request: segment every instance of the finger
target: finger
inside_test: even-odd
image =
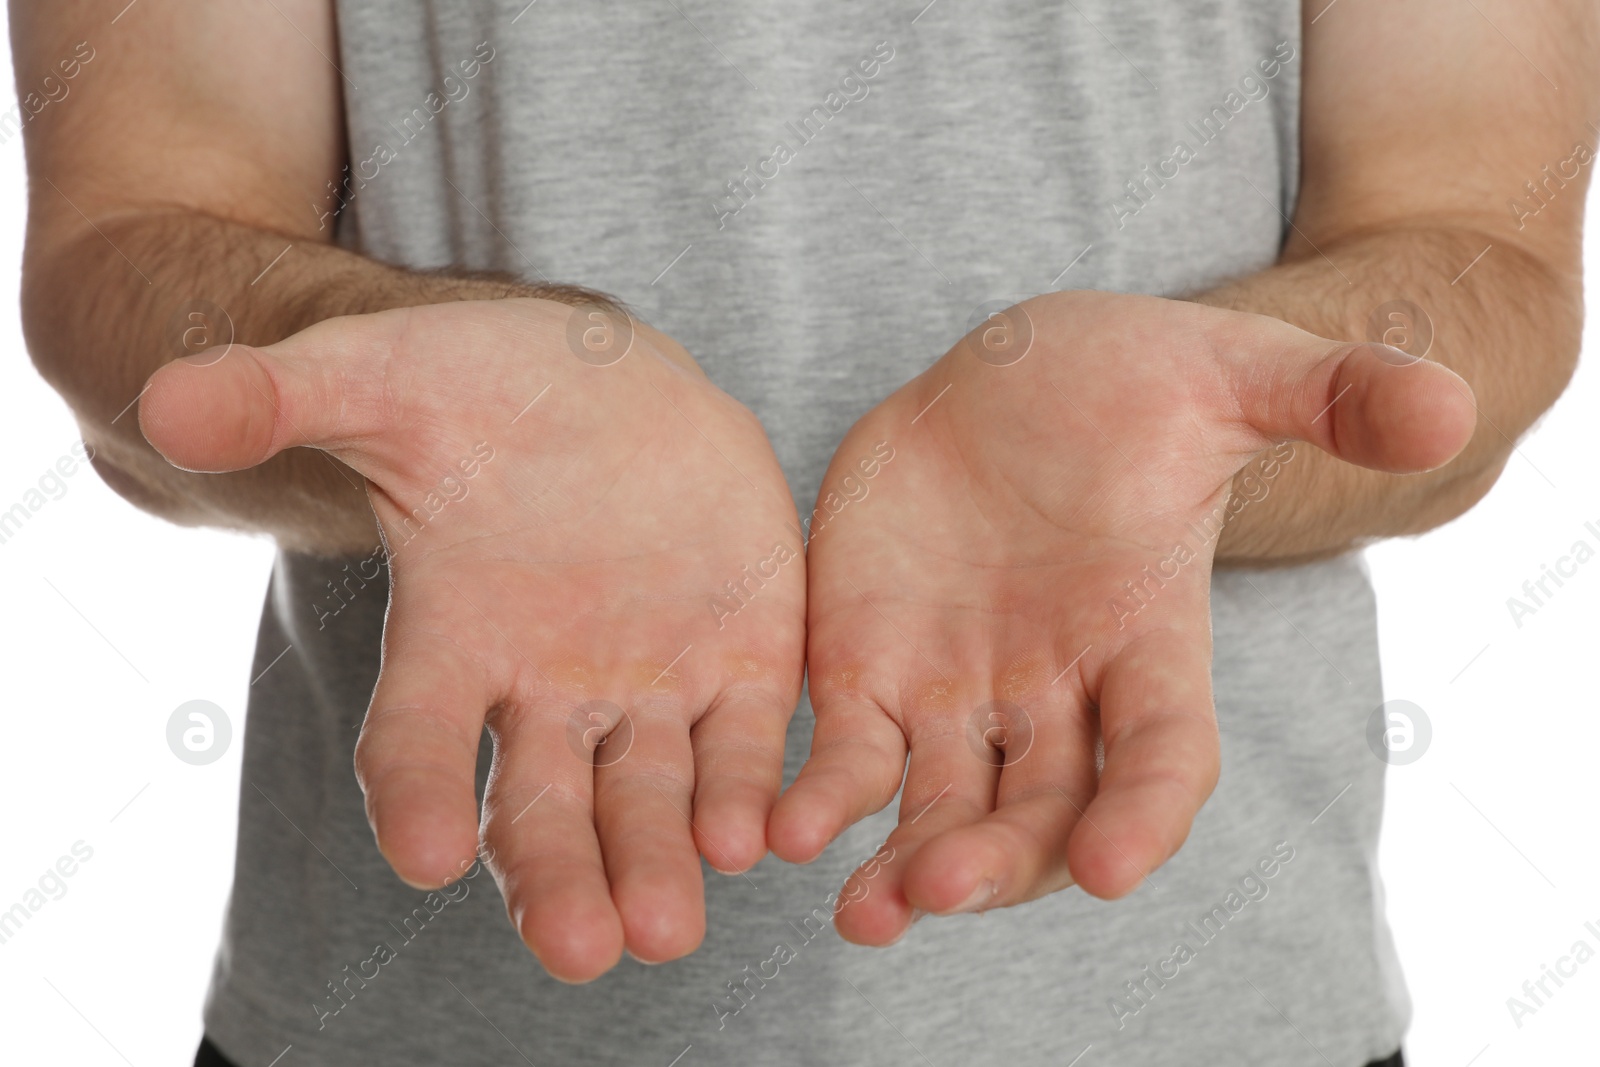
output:
[[[1292,344],[1291,358],[1285,360],[1282,349],[1237,360],[1235,390],[1246,422],[1270,440],[1303,439],[1350,463],[1393,474],[1435,470],[1457,455],[1470,441],[1478,420],[1471,386],[1449,369],[1382,344],[1340,344],[1301,334]]]
[[[564,982],[585,982],[601,976],[619,961],[624,945],[622,924],[613,900],[594,823],[592,764],[568,749],[570,706],[552,704],[504,709],[489,719],[496,742],[495,769],[485,797],[485,836],[492,864],[513,925],[548,973]]]
[[[1194,817],[1216,784],[1221,754],[1210,687],[1210,644],[1203,636],[1163,628],[1143,635],[1117,655],[1108,666],[1100,688],[1101,732],[1106,750],[1097,793],[1069,838],[1067,856],[1074,880],[1090,894],[1109,899],[1125,895],[1176,852],[1186,838]]]
[[[995,810],[976,823],[951,829],[923,844],[905,872],[905,893],[914,908],[936,914],[957,914],[968,901],[980,898],[979,886],[993,884],[994,894],[981,905],[986,908],[1012,906],[1052,893],[1073,883],[1067,864],[1067,840],[1096,791],[1095,742],[1099,731],[1094,718],[1065,696],[1035,704],[1032,713],[1011,704],[1004,722],[994,727],[1005,734],[1004,766],[1000,773]]]
[[[382,368],[387,349],[380,316],[362,316],[359,329],[351,319],[330,319],[273,346],[257,348],[235,344],[171,362],[152,374],[140,401],[139,421],[146,438],[168,461],[185,470],[223,472],[255,466],[288,447],[347,448],[376,435],[386,423]]]
[[[748,694],[726,694],[694,726],[691,737],[694,754],[694,834],[701,853],[712,867],[727,874],[746,871],[767,853],[767,823],[782,783],[786,728],[795,701]]]
[[[900,728],[875,704],[851,697],[815,696],[816,722],[810,756],[794,782],[775,804],[768,825],[768,844],[774,853],[789,863],[810,863],[846,828],[890,803],[899,788],[906,763],[906,743]]]
[[[595,821],[615,904],[622,921],[628,952],[644,962],[659,963],[689,954],[702,942],[705,928],[703,884],[700,861],[690,823],[694,760],[687,729],[679,712],[631,712],[631,746],[622,755],[602,757],[610,762],[595,766]]]
[[[420,888],[435,888],[460,875],[476,854],[478,818],[475,779],[478,744],[487,705],[493,700],[483,664],[465,650],[471,643],[469,626],[448,633],[415,625],[413,619],[451,625],[449,616],[435,611],[415,610],[398,596],[384,634],[380,675],[355,750],[355,770],[365,796],[366,812],[381,852],[403,881]]]
[[[835,925],[841,936],[860,945],[889,945],[900,938],[913,920],[913,906],[905,894],[904,881],[909,865],[914,863],[921,845],[947,831],[975,823],[993,809],[1000,767],[974,753],[968,742],[963,718],[920,716],[918,721],[927,724],[911,737],[911,752],[900,809],[900,824],[887,840],[896,860],[881,867],[870,880],[870,892],[856,900],[849,900],[836,914]],[[981,880],[957,910],[977,910],[987,906],[996,886]],[[868,882],[864,868],[855,876]]]

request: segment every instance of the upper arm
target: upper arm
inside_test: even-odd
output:
[[[1560,270],[1577,266],[1585,188],[1594,163],[1600,104],[1600,5],[1593,0],[1332,0],[1304,0],[1304,90],[1302,110],[1302,194],[1288,254],[1315,254],[1307,245],[1365,232],[1416,224],[1469,227]]]
[[[135,0],[50,0],[10,4],[10,21],[21,116],[40,108],[24,125],[30,181],[30,245],[60,246],[88,227],[88,221],[147,211],[191,210],[314,239],[327,239],[332,230],[319,231],[318,212],[343,164],[341,83],[332,0]]]

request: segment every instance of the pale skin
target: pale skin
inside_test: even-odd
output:
[[[566,326],[582,293],[515,282],[407,273],[331,247],[312,209],[343,165],[340,78],[306,41],[336,52],[327,0],[144,0],[73,83],[73,102],[27,127],[31,193],[23,311],[39,369],[70,399],[109,483],[138,505],[177,521],[268,532],[289,548],[331,554],[370,550],[380,529],[395,552],[382,672],[356,753],[377,844],[400,876],[418,887],[443,884],[486,842],[515,927],[551,974],[572,982],[598,977],[626,951],[656,962],[692,952],[705,930],[699,856],[721,871],[744,871],[766,853],[808,862],[849,824],[890,802],[909,765],[892,859],[836,921],[845,938],[880,945],[901,937],[915,915],[1014,905],[1074,884],[1102,898],[1124,895],[1177,850],[1216,779],[1218,745],[1211,702],[1207,580],[1213,566],[1311,559],[1446,522],[1477,502],[1572,372],[1581,317],[1578,253],[1586,168],[1520,226],[1505,202],[1594,132],[1600,14],[1583,2],[1343,1],[1305,31],[1303,179],[1293,234],[1278,266],[1187,301],[1074,292],[1036,298],[1016,310],[1035,334],[1026,357],[1002,368],[977,357],[970,337],[862,419],[841,444],[825,493],[880,440],[896,447],[865,499],[842,512],[735,617],[719,627],[704,598],[799,536],[789,494],[760,426],[671,340],[641,325],[625,359],[599,367],[569,349]],[[1166,553],[1187,522],[1226,502],[1233,478],[1281,441],[1304,441],[1271,485],[1131,620],[1107,612],[1106,598]],[[123,5],[64,0],[11,8],[20,86],[34,85]],[[1425,307],[1437,336],[1425,362],[1363,344],[1371,309],[1400,296]],[[614,765],[582,758],[568,746],[573,713],[603,699],[629,712],[633,747]],[[175,363],[167,321],[197,297],[229,309],[239,344]],[[1027,708],[1030,747],[985,758],[967,743],[972,708],[995,699]],[[811,762],[779,799],[782,741],[806,668],[818,722]],[[465,496],[409,540],[404,519],[482,441],[494,449]],[[496,760],[483,812],[472,800],[473,754],[487,726]]]
[[[1278,265],[1193,299],[1291,322],[1310,336],[1258,315],[1222,314],[1180,303],[1060,293],[1022,305],[1038,340],[1022,362],[998,369],[972,356],[969,339],[863,419],[835,460],[882,436],[906,442],[871,496],[815,541],[810,558],[808,673],[818,723],[811,759],[773,813],[768,840],[778,856],[803,863],[847,824],[889,802],[906,768],[894,862],[875,876],[873,893],[843,909],[835,924],[846,939],[881,946],[902,937],[918,911],[940,914],[1017,904],[1074,883],[1101,898],[1125,895],[1179,848],[1218,774],[1218,742],[1210,697],[1207,577],[1211,565],[1270,564],[1327,556],[1376,538],[1421,532],[1462,514],[1492,486],[1518,437],[1558,396],[1574,368],[1581,327],[1581,218],[1590,165],[1534,202],[1522,184],[1595,140],[1600,112],[1600,9],[1576,2],[1463,6],[1429,0],[1342,3],[1305,30],[1302,187],[1292,234]],[[1206,510],[1253,449],[1280,440],[1310,441],[1275,475],[1269,496],[1237,513],[1214,548],[1162,589],[1152,605],[1119,628],[1105,601],[1169,554],[1188,518]],[[1372,310],[1399,297],[1424,307],[1436,332],[1427,363],[1395,367],[1324,338],[1366,339]],[[972,756],[967,729],[973,707],[1000,698],[1027,708],[1032,748],[1012,767]],[[1104,738],[1105,770],[1096,777],[1093,741]],[[912,428],[908,423],[948,384],[951,389]],[[1532,216],[1508,208],[1512,196],[1540,209]],[[1307,23],[1327,6],[1311,0]],[[1063,599],[1055,589],[1095,590]]]

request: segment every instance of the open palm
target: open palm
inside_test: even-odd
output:
[[[1075,883],[1104,898],[1123,895],[1179,848],[1218,774],[1218,743],[1210,692],[1209,584],[1212,554],[1236,474],[1275,441],[1306,439],[1350,461],[1395,472],[1441,465],[1465,444],[1475,417],[1466,384],[1438,365],[1415,363],[1394,350],[1324,341],[1275,320],[1152,298],[1064,292],[1028,301],[983,324],[928,371],[867,414],[841,444],[823,487],[809,551],[809,678],[817,722],[812,758],[774,812],[769,829],[773,850],[790,861],[809,861],[844,827],[889,802],[905,777],[893,866],[877,875],[875,892],[845,908],[836,922],[843,936],[869,945],[893,942],[919,910],[945,914],[1016,904]],[[892,456],[864,483],[859,456]]]
[[[627,950],[652,962],[689,953],[705,932],[699,853],[720,870],[744,870],[764,855],[766,819],[780,784],[783,733],[798,696],[803,652],[804,563],[793,505],[768,442],[752,414],[713,386],[673,341],[620,317],[536,299],[437,305],[327,321],[268,348],[231,350],[173,364],[155,375],[140,414],[149,439],[177,464],[196,470],[238,470],[293,445],[323,448],[364,476],[390,557],[392,580],[380,675],[357,749],[357,768],[379,846],[402,879],[430,888],[460,875],[475,855],[481,829],[473,782],[478,739],[487,725],[496,753],[481,820],[491,863],[519,932],[553,975],[575,981],[600,975]],[[584,347],[595,330],[603,342],[598,354]]]

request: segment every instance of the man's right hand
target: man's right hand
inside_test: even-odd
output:
[[[692,952],[705,932],[699,852],[719,871],[744,871],[765,854],[765,823],[780,785],[784,734],[801,686],[806,582],[797,518],[783,476],[757,419],[708,381],[679,345],[615,313],[534,299],[439,304],[324,321],[268,348],[233,347],[169,364],[152,376],[139,413],[147,439],[176,466],[195,471],[242,470],[296,445],[324,449],[362,474],[390,555],[392,589],[380,673],[355,756],[378,846],[403,880],[432,888],[459,876],[475,856],[480,832],[473,778],[480,731],[487,726],[496,746],[481,831],[514,925],[549,972],[567,981],[588,981],[612,967],[623,950],[652,963]]]

